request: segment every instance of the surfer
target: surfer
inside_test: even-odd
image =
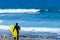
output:
[[[14,26],[13,33],[16,28],[17,31],[17,40],[19,40],[19,34],[20,26],[19,28],[18,23],[16,23],[15,28]],[[16,40],[16,37],[14,37],[14,40]]]

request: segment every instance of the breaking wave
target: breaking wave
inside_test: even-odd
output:
[[[40,9],[0,9],[0,13],[35,13],[40,11]]]
[[[2,21],[4,20],[0,20],[0,23],[4,22]]]
[[[47,32],[56,33],[60,33],[60,28],[42,28],[38,27],[40,28],[34,27],[21,27],[21,31],[24,31],[29,32],[27,31],[34,32]],[[0,25],[0,29],[6,30],[10,30],[9,26],[4,25]]]
[[[56,9],[0,9],[0,13],[32,13],[43,12],[60,12],[60,10]]]

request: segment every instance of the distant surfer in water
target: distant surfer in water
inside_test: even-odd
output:
[[[19,40],[19,34],[20,26],[19,28],[18,23],[16,23],[15,28],[14,26],[13,33],[16,28],[17,31],[17,40]],[[14,37],[14,40],[16,40],[16,37]]]

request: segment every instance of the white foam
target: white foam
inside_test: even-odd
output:
[[[22,27],[21,30],[24,31],[28,31],[39,32],[51,32],[55,33],[60,32],[59,30],[60,30],[59,28],[32,28]]]
[[[2,21],[4,20],[0,20],[0,23],[4,22]]]
[[[56,33],[60,33],[60,28],[43,28],[31,27],[21,27],[21,31],[26,31],[37,32],[49,32]],[[10,30],[9,26],[4,25],[0,25],[0,29],[6,30]]]
[[[9,27],[9,26],[4,25],[0,25],[0,29],[7,30],[11,29]]]
[[[0,13],[32,13],[30,12],[35,13],[40,11],[40,9],[0,9]]]

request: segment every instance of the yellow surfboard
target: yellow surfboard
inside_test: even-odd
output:
[[[16,37],[17,37],[17,30],[15,29],[13,33],[14,25],[11,24],[10,27],[10,31],[11,31],[13,36]]]

